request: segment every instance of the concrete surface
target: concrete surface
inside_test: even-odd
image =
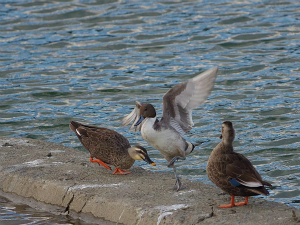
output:
[[[172,173],[162,172],[151,172],[138,167],[131,167],[131,174],[123,176],[110,174],[113,172],[89,162],[89,154],[70,148],[61,145],[33,139],[0,137],[0,194],[11,199],[22,199],[23,203],[35,206],[57,214],[64,214],[93,223],[103,224],[103,218],[109,224],[136,224],[141,225],[164,224],[270,224],[295,224],[299,222],[300,210],[278,203],[268,201],[258,198],[249,198],[249,205],[227,209],[217,209],[218,204],[229,203],[230,196],[222,194],[221,190],[209,185],[182,179],[184,188],[181,192],[176,192],[172,190],[175,180]]]

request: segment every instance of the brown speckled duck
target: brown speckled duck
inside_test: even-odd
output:
[[[146,149],[141,146],[135,146],[131,147],[129,141],[122,135],[112,130],[106,128],[93,126],[89,125],[85,125],[71,120],[70,125],[71,130],[75,133],[82,144],[90,153],[90,161],[101,165],[110,170],[112,169],[106,164],[110,164],[116,167],[113,174],[119,174],[123,175],[131,173],[122,169],[128,169],[134,164],[135,160],[143,160],[152,165],[156,165],[149,157],[147,153]]]
[[[241,154],[234,152],[233,147],[233,143],[235,136],[235,131],[231,122],[226,120],[222,125],[222,133],[221,137],[222,141],[214,148],[209,158],[207,166],[207,173],[209,178],[214,184],[220,188],[225,192],[231,195],[231,203],[228,205],[220,205],[219,208],[229,208],[234,206],[247,205],[248,203],[248,196],[263,195],[267,195],[269,194],[268,190],[263,185],[272,186],[269,182],[263,181],[260,175],[251,163],[246,157]],[[234,196],[245,196],[245,201],[243,202],[235,203]]]

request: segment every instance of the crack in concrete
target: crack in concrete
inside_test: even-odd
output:
[[[118,225],[125,210],[124,208],[122,212],[123,213],[121,213],[117,223],[115,224]]]
[[[80,209],[78,213],[81,213],[83,209],[86,205],[88,200],[86,200],[84,204],[81,209]]]
[[[14,176],[15,179],[13,184],[10,184],[9,190],[10,192],[14,192],[14,190],[16,186],[16,184],[17,184],[19,180],[19,176]]]
[[[64,196],[62,198],[62,204],[60,205],[63,205],[63,202],[70,188],[69,186],[64,194]]]
[[[199,223],[205,220],[206,219],[213,217],[215,214],[214,213],[214,209],[215,208],[211,207],[211,211],[212,209],[211,213],[206,214],[202,214],[198,216],[198,218],[196,222]]]
[[[66,211],[69,215],[69,212],[70,206],[74,199],[75,195],[73,193],[72,196],[66,207],[65,211],[63,212],[66,213]]]
[[[296,211],[292,210],[292,220],[296,222],[300,222],[300,217],[297,217],[295,212]]]

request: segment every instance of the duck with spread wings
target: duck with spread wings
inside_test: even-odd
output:
[[[176,160],[184,160],[194,149],[196,146],[182,137],[185,133],[190,131],[194,124],[192,120],[192,110],[200,106],[205,101],[212,90],[218,69],[217,66],[204,72],[185,82],[177,84],[166,93],[163,98],[163,114],[160,120],[157,119],[156,111],[153,105],[148,103],[144,105],[136,100],[136,105],[132,112],[123,118],[123,125],[127,125],[133,122],[130,128],[136,127],[136,131],[140,131],[145,141],[155,148],[159,150],[164,157],[168,162],[168,167],[172,167],[174,171],[176,179],[175,187],[177,191],[181,189],[181,183],[179,178],[176,173],[176,169],[174,164]]]

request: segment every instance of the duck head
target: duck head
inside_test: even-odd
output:
[[[128,152],[131,158],[133,158],[135,160],[143,160],[149,164],[154,165],[152,166],[156,166],[156,164],[152,161],[148,155],[147,151],[144,147],[140,146],[134,146],[130,148],[129,147]]]
[[[137,126],[146,118],[155,118],[156,116],[156,111],[153,105],[151,104],[145,104],[141,106],[140,111],[140,116],[139,120],[135,123],[135,126]]]
[[[232,144],[232,143],[234,140],[235,136],[235,132],[232,122],[228,121],[226,121],[222,123],[222,129],[220,139],[223,139],[223,142],[226,144]]]

